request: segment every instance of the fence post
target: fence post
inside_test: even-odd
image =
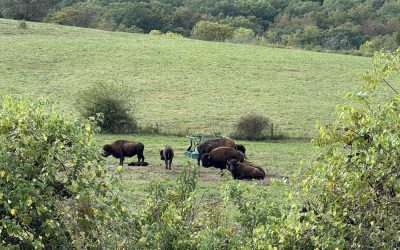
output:
[[[271,137],[273,140],[274,136],[274,126],[273,128],[274,124],[272,122],[271,124]]]

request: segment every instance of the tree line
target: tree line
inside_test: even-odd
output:
[[[153,29],[163,33],[172,32],[188,37],[206,40],[228,41],[246,43],[264,43],[298,47],[309,49],[344,50],[358,50],[373,51],[382,48],[394,51],[400,44],[400,0],[316,0],[312,1],[296,0],[168,0],[161,1],[150,0],[0,0],[0,17],[33,21],[42,21],[74,26],[94,28],[115,31],[142,33],[150,33]]]

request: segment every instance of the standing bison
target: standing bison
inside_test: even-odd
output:
[[[172,160],[174,156],[174,152],[171,146],[170,145],[166,145],[163,150],[160,150],[160,158],[165,161],[165,165],[166,169],[172,170],[171,169]]]
[[[224,169],[225,169],[228,161],[232,159],[234,159],[240,162],[244,162],[244,157],[243,153],[233,148],[227,147],[219,147],[212,150],[208,153],[203,154],[201,158],[203,168],[204,167],[209,167],[213,166],[217,168]]]
[[[235,143],[232,139],[228,138],[214,138],[216,139],[211,139],[198,144],[197,146],[198,156],[198,165],[200,165],[200,161],[203,155],[210,152],[214,149],[220,147],[224,147],[235,148],[242,152],[244,155],[245,153],[245,148],[244,146],[239,144],[237,146]]]
[[[234,179],[264,179],[266,174],[265,173],[264,169],[261,168],[261,167],[249,162],[240,162],[236,159],[232,159],[228,161],[228,169],[231,173]]]
[[[137,155],[138,161],[138,165],[140,161],[143,162],[145,158],[143,154],[144,148],[144,144],[137,142],[122,140],[117,140],[110,144],[107,144],[103,146],[103,150],[104,152],[101,156],[107,157],[112,154],[115,158],[120,159],[120,163],[119,165],[123,166],[124,158],[127,157],[131,157]]]

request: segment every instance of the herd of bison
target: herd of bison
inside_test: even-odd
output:
[[[197,145],[198,157],[198,165],[200,165],[200,160],[203,167],[213,167],[221,169],[228,169],[231,173],[234,179],[264,179],[266,174],[263,168],[246,160],[245,151],[245,147],[240,144],[236,144],[232,139],[224,137],[226,138],[218,138],[210,139],[200,143]],[[123,140],[117,140],[110,144],[103,145],[103,156],[107,157],[111,155],[120,160],[119,164],[123,165],[125,157],[131,157],[137,155],[138,161],[130,163],[127,165],[140,166],[146,166],[149,164],[144,161],[144,144],[140,142],[136,142]],[[166,169],[170,170],[174,154],[173,148],[169,145],[166,145],[163,150],[160,150],[160,159],[164,161]]]

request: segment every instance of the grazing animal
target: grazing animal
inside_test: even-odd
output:
[[[171,146],[170,145],[166,145],[163,150],[160,150],[160,158],[165,161],[165,168],[171,170],[171,166],[174,155],[174,152]]]
[[[266,174],[265,170],[260,166],[253,163],[245,160],[243,163],[247,165],[251,166],[258,169],[265,174]]]
[[[236,148],[244,154],[245,154],[245,148],[242,144],[235,145],[235,142],[231,139],[226,137],[224,138],[216,138],[208,140],[198,144],[197,146],[197,150],[199,154],[197,159],[198,163],[198,165],[200,165],[200,161],[203,154],[208,153],[212,150],[219,147],[226,147],[235,148],[236,145],[238,147]]]
[[[114,156],[115,158],[120,159],[120,161],[119,165],[123,166],[124,158],[127,157],[131,157],[137,155],[138,161],[138,165],[141,160],[143,163],[145,158],[143,154],[144,148],[144,144],[137,142],[122,140],[117,140],[110,144],[105,144],[103,147],[103,152],[102,156],[107,157],[110,155]]]
[[[128,163],[128,166],[148,166],[149,164],[150,163],[143,161],[139,161],[141,162],[132,162]]]
[[[264,170],[260,167],[251,163],[247,162],[240,162],[236,159],[232,159],[228,161],[228,169],[231,173],[234,179],[241,179],[239,180],[246,179],[264,179],[266,174]]]
[[[237,161],[242,162],[244,161],[244,157],[243,153],[233,148],[227,147],[219,147],[212,150],[208,153],[203,154],[201,158],[203,168],[204,167],[209,167],[213,166],[217,168],[220,168],[221,170],[226,168],[227,162],[232,159],[236,159]]]
[[[234,147],[234,149],[236,149],[242,152],[245,158],[246,160],[247,158],[245,153],[246,151],[245,146],[241,144],[236,144]]]

